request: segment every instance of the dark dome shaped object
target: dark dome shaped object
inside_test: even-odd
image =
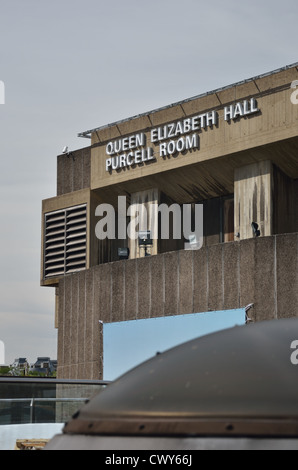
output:
[[[132,370],[115,381],[86,405],[81,410],[64,428],[65,434],[129,436],[263,436],[298,436],[298,366],[293,365],[291,358],[294,350],[290,348],[294,340],[298,340],[298,318],[282,320],[275,320],[233,328],[190,341],[157,356]]]

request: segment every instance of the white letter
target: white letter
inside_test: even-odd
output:
[[[95,231],[96,235],[99,240],[103,240],[107,238],[110,239],[115,239],[115,211],[113,207],[109,204],[100,204],[96,209],[95,216],[103,217],[104,213],[108,214],[96,224]],[[103,231],[105,226],[107,226],[107,231]]]
[[[145,206],[141,204],[135,203],[137,204],[133,204],[128,208],[127,215],[131,217],[131,221],[128,226],[127,230],[127,234],[130,239],[133,240],[137,240],[139,231],[147,231],[147,211]],[[138,226],[138,231],[137,229]]]
[[[158,140],[157,135],[157,130],[156,128],[152,130],[151,131],[151,141],[152,143],[157,141]]]
[[[148,215],[150,231],[151,231],[151,238],[154,240],[158,240],[158,205],[155,201],[154,203],[150,203],[148,207],[149,214]]]
[[[119,166],[120,168],[125,167],[127,166],[126,161],[126,154],[124,154],[120,156],[120,161]]]
[[[199,121],[198,123],[199,116],[195,116],[197,117],[193,117],[192,120],[192,130],[199,130]]]
[[[176,146],[178,152],[181,152],[185,150],[185,140],[183,137],[181,138],[177,141]]]
[[[179,121],[176,126],[175,136],[177,136],[183,134],[183,132],[182,123]]]
[[[298,365],[298,340],[294,341],[293,341],[291,345],[291,349],[295,349],[297,350],[293,352],[291,356],[291,363],[294,365]]]
[[[142,159],[141,151],[139,150],[135,152],[135,162],[136,164],[141,163],[141,157]]]
[[[243,108],[241,103],[237,103],[235,109],[233,117],[235,119],[239,116],[243,116],[244,114]]]
[[[224,120],[227,121],[232,119],[234,112],[234,106],[232,105],[228,107],[225,107],[224,112]]]
[[[176,153],[176,146],[175,141],[171,141],[168,143],[167,150],[168,154],[172,155]]]
[[[165,240],[169,240],[170,236],[169,237],[170,230],[169,232],[170,220],[170,211],[173,215],[173,239],[181,240],[181,209],[179,204],[173,204],[169,207],[165,204],[160,204],[158,207],[158,211],[161,215],[161,239]]]
[[[189,240],[189,242],[185,244],[185,250],[199,250],[203,245],[203,204],[195,204],[195,231],[193,232],[191,231],[192,221],[192,208],[191,204],[183,204],[183,234],[185,239]]]
[[[106,171],[109,171],[111,166],[112,162],[111,158],[110,158],[106,160]]]
[[[122,144],[121,140],[118,140],[114,142],[114,152],[117,153],[121,152],[122,148]]]
[[[187,133],[191,131],[191,119],[186,119],[183,121],[184,127],[184,133]]]
[[[192,136],[187,136],[186,139],[186,149],[188,150],[192,148],[198,148],[199,144],[199,138],[197,134],[192,134]]]
[[[201,129],[202,128],[206,128],[206,114],[203,114],[199,116],[200,122]]]
[[[162,143],[161,145],[160,143],[160,157],[167,156],[167,154],[166,143]]]
[[[149,147],[147,149],[147,155],[148,155],[147,159],[150,160],[155,160],[155,158],[153,148]]]
[[[158,139],[159,141],[164,140],[168,137],[167,132],[168,134],[167,127],[167,126],[162,127],[164,128],[159,127],[158,130]]]
[[[126,238],[126,196],[118,196],[118,239],[123,240],[127,239]]]
[[[122,150],[124,151],[129,150],[129,141],[128,137],[127,137],[123,139],[122,142]]]
[[[216,125],[217,121],[216,116],[217,118],[217,113],[214,111],[207,113],[206,118],[206,126],[209,126]]]
[[[259,112],[258,105],[257,107],[257,102],[255,98],[252,98],[251,101],[251,113],[254,113]]]
[[[136,137],[136,147],[140,147],[145,146],[146,142],[146,137],[144,133],[140,133],[142,134],[138,134],[134,137]]]
[[[114,154],[114,150],[113,143],[111,142],[109,142],[106,147],[106,152],[108,155],[112,155]]]
[[[147,160],[147,151],[146,149],[142,149],[141,153],[142,155],[142,162],[148,161]]]
[[[119,156],[115,156],[117,157],[112,157],[112,170],[115,170],[119,168]]]
[[[134,154],[135,153],[131,152],[127,155],[127,165],[130,166],[134,164]]]
[[[135,136],[131,136],[130,138],[129,136],[129,150],[130,150],[136,147],[136,140]]]
[[[169,124],[168,127],[168,135],[169,139],[171,137],[175,137],[175,124],[171,123],[173,124]]]
[[[245,116],[246,115],[247,115],[251,113],[251,111],[249,107],[248,102],[247,100],[244,100],[243,107]]]

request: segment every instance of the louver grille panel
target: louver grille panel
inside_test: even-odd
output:
[[[86,206],[84,207],[79,207],[75,208],[67,213],[66,224],[67,235],[66,246],[66,273],[85,269],[86,265]]]
[[[46,234],[45,241],[45,277],[56,276],[64,274],[65,240],[65,211],[60,211],[58,212],[46,214],[45,219]]]
[[[62,275],[86,269],[87,211],[86,205],[74,207],[51,213],[45,214],[45,245],[44,274],[45,278]]]

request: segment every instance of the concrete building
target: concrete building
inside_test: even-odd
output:
[[[63,378],[102,378],[102,332],[98,321],[106,323],[135,319],[239,308],[254,302],[253,321],[297,316],[298,294],[297,269],[298,257],[298,101],[297,97],[298,63],[288,67],[112,124],[84,132],[79,136],[92,139],[89,147],[59,155],[57,162],[57,195],[42,202],[42,250],[41,285],[56,287],[56,326],[58,330],[58,377]],[[193,211],[196,204],[203,204],[203,248],[195,250],[184,250],[185,239],[170,233],[168,239],[160,238],[161,216],[153,207],[162,204],[189,204]],[[158,231],[147,251],[142,244],[122,234],[132,220],[131,214],[119,210],[119,196],[126,196],[126,206],[138,205],[147,217],[148,232]],[[95,209],[101,204],[111,204],[115,210],[115,239],[98,239],[97,231],[101,213]],[[118,248],[129,248],[129,260],[119,258]]]
[[[22,375],[26,375],[29,370],[30,366],[26,358],[16,358],[12,365],[11,366],[14,371],[18,374]]]
[[[49,376],[55,372],[56,372],[57,368],[57,361],[55,360],[51,360],[51,358],[49,357],[38,357],[35,363],[31,365],[30,370],[30,372],[34,373],[43,374],[47,376]]]

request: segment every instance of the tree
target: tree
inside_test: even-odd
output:
[[[0,367],[0,376],[6,376],[11,375],[11,368],[8,366],[2,366],[4,367]]]

